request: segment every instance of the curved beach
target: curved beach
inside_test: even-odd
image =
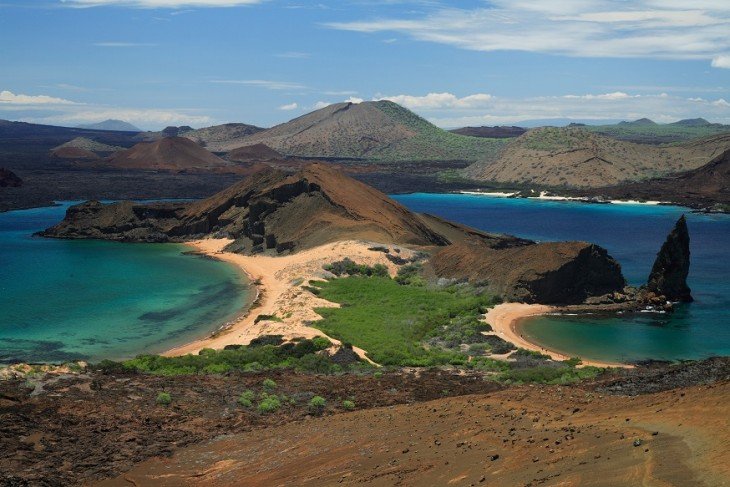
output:
[[[554,360],[567,360],[572,357],[544,347],[527,339],[521,331],[520,322],[526,318],[556,312],[557,308],[548,305],[516,303],[501,303],[488,311],[485,318],[487,323],[491,326],[495,334],[518,347],[548,355]],[[629,368],[634,367],[627,364],[582,359],[583,365],[602,367],[618,367]]]

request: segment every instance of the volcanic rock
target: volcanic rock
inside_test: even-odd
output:
[[[619,264],[600,246],[584,242],[565,242],[533,243],[505,248],[492,248],[479,239],[470,239],[447,247],[435,253],[430,261],[430,266],[437,277],[464,278],[487,285],[491,291],[503,296],[506,300],[530,303],[557,304],[571,304],[582,303],[589,297],[621,291],[626,286]]]
[[[0,168],[0,187],[20,187],[23,183],[21,179],[15,174],[11,171],[4,168]]]
[[[689,302],[693,300],[690,289],[686,283],[690,265],[690,250],[689,245],[690,239],[685,217],[682,215],[662,246],[653,265],[647,284],[647,290],[657,295],[664,296],[667,300]]]
[[[255,161],[265,161],[278,159],[282,159],[284,156],[273,149],[262,143],[241,147],[233,150],[227,154],[228,159],[234,161],[248,162]]]
[[[100,158],[98,155],[91,151],[80,147],[62,146],[55,149],[51,152],[51,156],[59,159],[78,160],[99,160]]]

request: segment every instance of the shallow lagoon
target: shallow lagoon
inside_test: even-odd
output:
[[[230,265],[203,257],[186,255],[187,246],[172,244],[131,244],[97,241],[44,239],[31,234],[61,221],[69,204],[59,206],[0,213],[0,358],[0,362],[18,361],[56,362],[74,359],[96,360],[132,357],[143,352],[160,352],[206,335],[237,315],[246,306],[247,286],[244,276]]]

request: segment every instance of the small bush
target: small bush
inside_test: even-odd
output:
[[[281,403],[279,399],[276,395],[268,395],[259,402],[257,407],[258,411],[263,414],[269,414],[277,411],[281,407]]]
[[[168,405],[171,403],[172,399],[170,394],[166,392],[159,392],[156,398],[156,403],[160,405]]]
[[[265,314],[260,314],[255,318],[254,323],[258,323],[260,321],[267,321],[282,322],[283,320],[275,315]]]
[[[238,397],[237,401],[241,406],[248,407],[252,407],[255,397],[255,393],[251,390],[246,390]]]
[[[579,357],[573,357],[569,359],[562,362],[564,364],[571,367],[575,367],[582,364],[582,359]]]
[[[267,391],[271,391],[275,390],[277,386],[276,382],[271,379],[267,378],[262,383],[263,388]]]
[[[314,396],[309,402],[309,408],[313,413],[318,414],[322,413],[326,406],[326,401],[323,397],[319,396]]]
[[[319,350],[324,350],[330,347],[331,347],[332,343],[330,340],[325,337],[319,336],[312,338],[312,342],[315,347]]]
[[[383,374],[381,371],[377,371],[373,373],[373,377],[377,379],[378,379],[382,378]]]
[[[355,408],[356,407],[354,402],[350,400],[344,400],[342,403],[342,407],[347,410],[354,410]]]
[[[327,271],[337,276],[347,275],[352,276],[358,275],[370,277],[372,276],[379,277],[389,277],[389,273],[387,267],[381,264],[377,264],[371,267],[363,264],[358,264],[346,257],[345,259],[328,264],[322,267]]]

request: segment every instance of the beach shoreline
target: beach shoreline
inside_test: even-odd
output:
[[[228,252],[223,249],[233,241],[229,239],[204,239],[185,243],[197,253],[226,262],[238,268],[247,276],[251,287],[255,288],[251,303],[243,313],[211,334],[163,352],[163,356],[177,356],[196,353],[205,348],[221,349],[228,345],[247,345],[253,339],[263,335],[282,335],[284,339],[325,336],[335,344],[341,343],[308,324],[322,318],[313,309],[340,306],[316,296],[303,287],[311,280],[322,280],[329,276],[322,266],[331,262],[348,258],[367,265],[384,264],[394,276],[398,267],[388,260],[383,252],[371,250],[377,243],[357,241],[344,241],[327,244],[293,254],[280,256],[262,255],[246,255]],[[364,350],[353,346],[354,351],[362,358],[369,361]],[[403,256],[408,257],[413,251],[396,245]],[[276,316],[273,319],[260,318],[263,316]]]
[[[518,347],[537,352],[550,356],[553,360],[562,361],[572,358],[561,352],[547,348],[526,338],[520,327],[527,318],[558,312],[559,308],[551,306],[538,304],[510,303],[502,303],[490,309],[485,316],[486,322],[492,327],[493,333]],[[632,365],[615,362],[608,362],[586,359],[582,359],[582,365],[587,366],[632,368]]]

